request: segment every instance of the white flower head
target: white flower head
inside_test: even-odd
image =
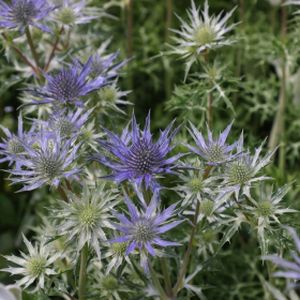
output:
[[[226,27],[226,23],[235,10],[235,8],[225,15],[222,12],[216,16],[214,15],[209,16],[209,8],[208,1],[206,0],[204,5],[204,9],[200,12],[200,7],[197,8],[193,0],[191,2],[191,7],[187,12],[189,20],[185,22],[182,18],[178,17],[181,22],[181,26],[180,30],[171,30],[179,35],[173,38],[173,39],[177,45],[172,47],[173,49],[172,53],[179,55],[182,58],[186,60],[185,79],[193,63],[194,63],[198,60],[199,54],[211,49],[215,49],[223,46],[232,44],[233,40],[226,38],[225,34],[231,31],[236,25],[236,23]]]
[[[273,156],[277,148],[275,150],[268,152],[261,158],[261,154],[265,141],[256,149],[254,155],[252,155],[244,150],[243,143],[243,134],[241,134],[240,138],[237,145],[237,149],[238,153],[243,153],[239,157],[228,164],[225,171],[223,175],[223,187],[220,195],[222,199],[225,194],[230,194],[234,193],[237,201],[240,195],[240,194],[250,196],[250,189],[253,183],[269,179],[272,179],[266,176],[259,176],[259,172],[266,166],[270,163]]]
[[[207,228],[198,233],[196,237],[197,244],[197,254],[202,257],[206,260],[212,255],[216,252],[217,247],[220,243],[219,238],[219,233],[222,232],[222,227],[218,226],[211,226]]]
[[[264,229],[269,228],[272,223],[280,224],[281,223],[279,219],[280,216],[286,213],[293,213],[297,212],[296,210],[286,207],[281,203],[285,196],[288,192],[290,187],[286,185],[274,192],[272,191],[273,187],[268,186],[264,189],[261,190],[257,200],[251,197],[249,199],[251,202],[251,206],[245,206],[251,213],[255,215],[257,222],[258,234],[262,236]]]
[[[6,259],[16,265],[18,267],[10,267],[0,270],[2,271],[11,273],[13,275],[18,275],[24,277],[15,283],[19,286],[23,286],[25,289],[34,284],[36,288],[34,289],[45,289],[45,281],[48,276],[55,275],[56,273],[53,268],[53,264],[59,257],[61,253],[51,254],[51,253],[45,243],[46,242],[37,243],[34,245],[23,235],[23,239],[28,251],[28,255],[21,252],[21,257],[13,256],[15,255],[5,257]]]
[[[102,262],[96,259],[92,259],[90,263],[88,268],[88,272],[90,275],[90,283],[88,288],[93,294],[97,295],[101,295],[101,298],[105,299],[118,300],[124,299],[123,298],[120,292],[125,293],[131,293],[134,291],[123,285],[123,281],[112,273],[103,273],[103,266]]]
[[[86,183],[83,187],[81,196],[69,191],[65,191],[68,197],[68,202],[61,201],[59,209],[53,209],[53,218],[59,223],[58,233],[63,236],[65,236],[68,242],[76,242],[76,250],[78,254],[82,248],[86,244],[94,249],[99,259],[101,255],[100,248],[100,243],[107,240],[104,228],[113,228],[113,227],[110,221],[112,210],[118,201],[114,192],[105,190],[105,184],[101,184],[92,189]]]
[[[124,114],[126,113],[118,106],[122,105],[120,106],[132,105],[132,103],[124,99],[130,92],[131,91],[122,91],[118,88],[117,83],[115,80],[111,85],[108,85],[99,90],[97,94],[97,103],[96,108],[101,112],[106,113],[104,114],[109,114],[109,110],[107,109],[111,109],[115,111]]]
[[[128,256],[126,256],[126,250],[128,246],[128,242],[121,242],[117,243],[110,243],[107,252],[102,256],[109,259],[108,260],[109,262],[106,268],[106,274],[109,274],[113,268],[114,269],[117,270],[125,260],[128,264],[132,264],[131,263]]]
[[[195,161],[196,162],[192,163],[192,167],[195,167],[195,170],[189,170],[184,174],[180,174],[179,177],[182,181],[175,189],[181,197],[182,201],[181,202],[181,207],[189,206],[195,202],[195,200],[200,201],[207,195],[214,195],[216,177],[211,176],[211,177],[206,178],[204,176],[203,166],[197,157]],[[202,168],[202,170],[198,169]]]
[[[88,7],[88,6],[85,0],[51,0],[58,7],[55,12],[53,18],[56,22],[65,26],[70,27],[80,24],[85,24],[90,22],[95,19],[100,17],[104,13],[95,7]]]

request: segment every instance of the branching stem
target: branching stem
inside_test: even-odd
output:
[[[36,51],[36,50],[32,37],[29,26],[27,26],[25,30],[25,32],[28,43],[29,46],[34,60],[37,68],[39,69],[39,57]]]
[[[60,40],[61,34],[63,33],[64,29],[64,27],[62,26],[58,34],[54,43],[50,54],[46,64],[44,68],[44,71],[47,72],[54,57],[55,57],[55,53],[58,47],[58,44]]]

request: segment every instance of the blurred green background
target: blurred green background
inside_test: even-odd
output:
[[[214,115],[214,129],[220,130],[233,119],[235,120],[232,133],[232,139],[236,139],[243,128],[249,146],[257,146],[269,135],[277,111],[281,82],[276,63],[283,57],[284,49],[288,50],[291,63],[287,88],[287,105],[285,113],[284,160],[284,167],[278,168],[278,156],[268,171],[281,185],[287,182],[293,183],[293,188],[287,199],[295,209],[299,208],[300,118],[300,102],[297,95],[299,60],[299,50],[300,26],[294,14],[295,8],[285,8],[287,15],[287,35],[283,41],[281,37],[282,7],[272,6],[268,0],[209,0],[211,12],[229,11],[238,4],[232,22],[241,22],[236,28],[235,33],[236,43],[232,46],[218,50],[218,62],[220,67],[224,69],[223,87],[235,110],[235,114],[221,101],[215,102]],[[184,62],[175,56],[166,54],[170,49],[167,44],[172,44],[170,27],[178,29],[180,23],[174,14],[186,19],[186,10],[190,5],[190,0],[118,0],[113,1],[95,0],[93,5],[104,8],[112,17],[102,18],[99,22],[94,21],[92,26],[86,25],[76,29],[77,34],[82,35],[85,43],[89,43],[87,31],[97,35],[92,41],[95,47],[112,36],[114,37],[109,48],[112,52],[120,48],[122,58],[132,57],[119,81],[122,90],[131,90],[128,100],[134,103],[134,109],[141,123],[150,108],[152,115],[152,125],[154,129],[164,127],[175,117],[181,122],[192,121],[196,124],[203,124],[203,94],[200,87],[188,81],[185,89],[183,84],[184,70]],[[20,247],[22,231],[30,235],[30,228],[39,220],[38,213],[46,205],[47,189],[39,190],[32,193],[15,193],[17,188],[8,184],[6,172],[0,172],[0,254],[14,253]],[[23,79],[22,73],[16,71],[13,62],[6,60],[5,47],[1,47],[0,92],[0,124],[12,130],[16,129],[16,120],[18,113],[20,89],[32,79]],[[240,260],[232,265],[233,256],[227,257],[224,251],[223,266],[217,265],[217,273],[212,272],[212,278],[206,278],[207,282],[220,281],[219,286],[224,286],[224,296],[228,285],[235,289],[244,289],[239,295],[246,293],[249,298],[240,297],[231,299],[260,299],[249,297],[253,291],[247,290],[247,283],[255,272],[249,268],[249,257],[256,249],[247,246],[243,247],[243,242],[237,241],[231,245],[237,249],[235,253],[240,255]],[[239,274],[235,269],[245,270],[245,276],[234,278],[227,275],[221,277],[219,272],[226,270],[226,274]],[[119,116],[119,126],[122,127],[129,118],[130,106],[127,116]],[[104,119],[108,127],[115,126],[115,120],[107,115]],[[0,273],[0,281],[9,282],[6,274]],[[0,268],[4,266],[4,261],[0,255]],[[197,5],[203,5],[204,1],[194,0]],[[1,168],[6,169],[8,165],[2,164]],[[242,238],[247,239],[246,230]],[[191,72],[197,72],[197,65]],[[295,219],[295,227],[300,226]],[[245,282],[245,286],[240,286],[240,282]]]

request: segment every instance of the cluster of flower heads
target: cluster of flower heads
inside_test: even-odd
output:
[[[50,28],[41,22],[44,21],[55,8],[56,7],[52,5],[46,0],[12,0],[11,3],[7,3],[3,0],[0,0],[0,27],[14,28],[18,28],[22,33],[29,25],[34,26],[46,32],[50,32]]]
[[[22,34],[28,26],[33,26],[45,32],[52,32],[52,29],[48,25],[52,20],[59,24],[66,26],[73,26],[77,24],[85,24],[97,18],[103,14],[95,8],[88,8],[85,0],[12,0],[7,2],[2,0],[0,2],[0,27],[3,27],[11,29],[18,29]]]
[[[8,161],[10,168],[8,171],[10,174],[10,180],[15,184],[23,184],[21,191],[27,191],[36,189],[44,185],[48,185],[57,187],[62,183],[63,179],[74,179],[79,172],[79,168],[75,166],[75,160],[78,159],[78,150],[81,145],[78,141],[81,131],[80,126],[86,122],[89,113],[83,114],[79,118],[80,110],[73,114],[55,113],[46,121],[34,120],[30,130],[27,132],[23,130],[23,122],[22,115],[19,116],[18,129],[18,135],[12,133],[6,128],[2,127],[6,137],[2,139],[0,146],[0,152],[1,162]]]
[[[118,183],[126,181],[132,183],[140,200],[141,210],[138,210],[126,195],[125,202],[128,208],[130,218],[118,213],[114,214],[120,223],[113,226],[120,231],[120,236],[113,238],[114,242],[127,244],[126,255],[130,254],[136,247],[142,256],[142,263],[145,267],[146,253],[156,255],[152,243],[162,247],[177,244],[176,242],[169,242],[159,238],[161,234],[180,224],[182,220],[165,223],[173,216],[176,205],[172,205],[161,212],[157,212],[160,206],[158,196],[161,186],[159,178],[168,174],[177,175],[184,180],[189,181],[179,192],[186,198],[184,205],[189,206],[196,197],[201,203],[199,216],[208,216],[219,210],[221,202],[214,202],[212,195],[216,198],[224,198],[224,194],[229,195],[234,192],[238,200],[240,189],[249,196],[249,189],[252,182],[267,179],[256,175],[260,169],[270,162],[272,153],[268,153],[264,158],[258,158],[263,146],[258,149],[253,157],[243,149],[243,134],[237,142],[230,145],[226,142],[232,123],[215,139],[209,128],[207,141],[192,123],[188,129],[196,145],[186,145],[204,164],[205,169],[225,165],[224,172],[218,179],[204,175],[189,180],[189,175],[184,175],[183,170],[190,168],[187,164],[178,162],[180,158],[190,153],[178,153],[174,155],[169,154],[175,148],[174,138],[179,128],[173,129],[174,120],[167,128],[162,131],[158,140],[154,143],[150,129],[150,113],[146,119],[144,130],[140,129],[133,114],[131,121],[125,128],[120,136],[110,131],[105,129],[106,138],[98,140],[101,152],[95,154],[91,157],[111,170],[112,174],[106,177]],[[17,136],[4,129],[7,136],[1,144],[2,161],[8,161],[13,168],[8,171],[11,175],[12,182],[24,185],[21,191],[36,189],[46,184],[56,187],[60,186],[63,180],[78,179],[81,171],[77,164],[81,143],[77,142],[82,127],[88,120],[92,112],[79,108],[73,113],[62,111],[53,113],[47,122],[35,120],[34,124],[29,132],[23,132],[22,117],[19,118],[19,131]],[[78,198],[74,193],[66,192],[69,203],[63,203],[61,208],[54,215],[64,223],[60,227],[62,235],[69,234],[69,241],[76,239],[78,244],[78,252],[86,243],[90,244],[100,256],[99,240],[106,241],[106,235],[101,227],[110,227],[109,212],[113,207],[111,196],[104,196],[103,186],[100,191],[84,189],[83,196]],[[149,204],[145,199],[143,194],[139,191],[149,189],[153,191],[153,196]],[[213,188],[215,180],[224,187],[217,197]],[[93,192],[102,196],[102,201],[92,197]],[[194,170],[188,170],[188,174],[193,175]],[[197,173],[200,169],[200,165],[195,167]],[[106,205],[104,199],[108,199]],[[211,199],[207,198],[208,193]]]

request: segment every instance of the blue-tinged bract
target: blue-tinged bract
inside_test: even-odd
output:
[[[70,105],[79,107],[84,105],[82,99],[84,97],[106,85],[109,79],[106,76],[100,75],[92,79],[88,78],[92,70],[91,68],[93,60],[91,56],[86,63],[82,65],[79,61],[75,61],[69,66],[64,68],[57,73],[51,74],[45,74],[47,82],[45,86],[38,88],[31,88],[27,90],[33,95],[41,98],[41,100],[35,100],[30,104],[37,104],[35,105],[51,103],[57,106]]]
[[[232,126],[232,123],[227,126],[225,130],[221,133],[217,139],[214,139],[212,133],[209,128],[207,128],[208,134],[208,138],[206,141],[203,136],[192,123],[190,123],[191,129],[188,129],[190,133],[196,144],[196,147],[188,145],[187,146],[191,151],[198,155],[206,161],[208,165],[218,165],[233,160],[240,153],[233,153],[233,151],[236,147],[236,142],[229,146],[226,142],[229,133]]]
[[[140,130],[133,113],[130,132],[128,126],[124,129],[120,137],[106,129],[108,140],[100,140],[100,144],[104,150],[114,157],[99,153],[92,156],[92,158],[111,169],[112,173],[109,177],[119,183],[120,182],[127,180],[138,185],[144,183],[147,189],[150,188],[154,190],[159,187],[156,177],[159,175],[164,175],[170,173],[175,173],[176,164],[174,163],[184,155],[180,153],[174,156],[168,158],[167,156],[174,147],[170,145],[178,129],[172,130],[174,121],[164,130],[161,133],[157,142],[153,142],[150,130],[150,112],[146,119],[146,123],[143,131]]]
[[[23,144],[27,154],[19,158],[15,168],[7,171],[13,176],[9,177],[13,184],[22,184],[25,186],[19,191],[28,191],[36,189],[47,184],[51,186],[58,187],[62,180],[76,178],[76,174],[78,174],[80,170],[73,165],[77,157],[77,151],[80,145],[81,144],[74,144],[74,139],[63,140],[59,135],[53,132],[48,132],[43,129],[35,135],[35,142],[30,145]]]
[[[60,257],[60,253],[58,252],[54,254],[50,252],[47,246],[46,241],[39,243],[32,244],[24,235],[23,240],[28,250],[28,254],[21,252],[21,258],[14,255],[4,257],[10,262],[18,266],[10,266],[7,268],[1,270],[1,271],[10,273],[14,275],[22,276],[22,278],[17,281],[16,284],[25,288],[35,286],[35,290],[44,289],[47,277],[57,274],[54,268],[53,263]]]
[[[176,204],[174,204],[160,212],[159,209],[160,202],[157,193],[153,193],[153,196],[149,204],[145,205],[144,199],[140,199],[143,206],[143,208],[139,210],[132,202],[126,194],[125,197],[125,202],[128,208],[129,218],[123,214],[117,213],[115,214],[120,223],[114,225],[117,230],[121,232],[121,236],[115,238],[110,242],[117,243],[127,242],[128,244],[126,251],[126,255],[128,255],[136,249],[138,249],[141,259],[141,264],[146,271],[148,267],[147,258],[148,253],[152,256],[158,255],[154,247],[157,246],[163,247],[180,245],[179,243],[162,239],[161,235],[182,223],[182,220],[170,220],[174,217],[175,213]]]
[[[84,111],[82,108],[78,108],[74,111],[70,110],[55,111],[50,117],[48,122],[45,122],[51,130],[55,132],[63,138],[75,137],[79,135],[83,126],[87,122],[89,117],[93,110]]]
[[[66,191],[68,202],[61,201],[59,207],[53,210],[53,217],[59,224],[58,232],[60,236],[65,236],[68,242],[73,242],[73,247],[78,254],[83,247],[87,245],[93,248],[99,258],[100,258],[102,245],[107,240],[105,230],[107,228],[113,228],[112,223],[110,219],[112,216],[110,212],[114,208],[118,201],[116,191],[105,189],[105,184],[100,184],[94,187],[91,187],[86,184],[83,185],[81,195]]]
[[[122,61],[117,63],[115,61],[116,59],[119,55],[119,51],[107,55],[103,55],[103,53],[101,53],[101,49],[99,49],[99,53],[94,54],[91,59],[92,59],[91,68],[91,76],[95,77],[100,76],[106,76],[110,78],[117,77],[119,69],[123,67],[127,62],[127,60]]]
[[[23,127],[23,121],[21,113],[18,118],[18,130],[17,134],[12,133],[6,128],[1,125],[0,126],[7,138],[3,138],[0,144],[0,163],[4,162],[8,162],[11,167],[15,162],[18,166],[19,161],[20,163],[20,158],[26,153],[25,144],[29,146],[34,139],[34,127],[28,132],[24,132]]]
[[[50,32],[50,28],[42,23],[48,16],[55,8],[55,6],[50,6],[47,0],[13,0],[9,3],[5,2],[4,0],[0,0],[0,27],[13,28],[18,28],[22,33],[28,25],[34,26],[46,32]]]

